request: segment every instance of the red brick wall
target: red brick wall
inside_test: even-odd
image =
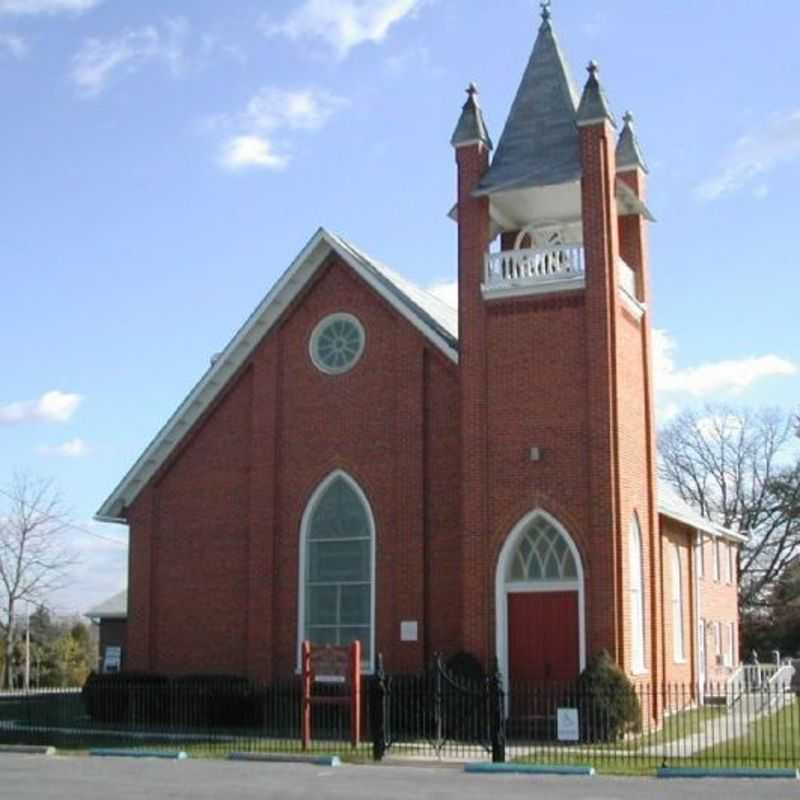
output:
[[[425,661],[425,642],[446,650],[457,650],[458,568],[455,504],[452,488],[458,467],[456,368],[349,269],[333,260],[256,350],[235,381],[129,510],[131,537],[130,668],[170,672],[234,672],[267,678],[292,672],[296,664],[299,530],[302,514],[315,487],[335,469],[345,469],[360,485],[370,502],[376,523],[376,639],[390,670],[418,670]],[[345,310],[358,315],[368,337],[364,355],[352,371],[340,376],[325,376],[312,365],[308,353],[309,334],[324,315]],[[420,642],[399,643],[401,620],[419,620]],[[426,583],[424,564],[426,549],[439,558]],[[449,606],[428,632],[430,608]],[[426,493],[424,475],[433,476]]]
[[[724,540],[720,540],[721,554],[720,577],[716,579],[714,567],[714,551],[716,540],[706,535],[703,545],[704,564],[703,577],[698,579],[699,617],[706,622],[706,650],[707,680],[711,682],[726,681],[739,661],[747,659],[748,654],[741,654],[738,639],[738,577],[736,573],[736,557],[732,576],[728,571],[728,550],[732,547],[735,551],[737,546]],[[725,660],[730,640],[729,623],[734,623],[733,667],[727,667]],[[716,623],[720,623],[722,663],[717,665],[716,652]]]
[[[118,647],[122,648],[122,668],[124,669],[127,665],[127,620],[101,619],[98,626],[99,630],[99,645],[98,649],[99,655],[98,666],[98,670],[102,670],[105,658],[105,652],[108,647]]]

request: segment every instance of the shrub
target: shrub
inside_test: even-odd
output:
[[[577,696],[580,715],[582,740],[592,742],[607,742],[617,740],[627,733],[638,732],[641,728],[641,708],[635,689],[626,675],[611,658],[608,652],[604,650],[592,658],[577,682]]]
[[[169,721],[169,680],[161,675],[135,672],[112,674],[99,674],[91,672],[82,690],[82,699],[87,712],[93,721],[107,723],[120,723],[127,722],[157,724],[163,724]]]

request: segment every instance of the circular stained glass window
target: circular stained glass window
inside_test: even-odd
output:
[[[336,314],[325,318],[315,328],[310,341],[310,351],[313,362],[322,371],[329,374],[338,374],[346,372],[354,366],[363,353],[365,339],[364,330],[360,322],[350,314]]]

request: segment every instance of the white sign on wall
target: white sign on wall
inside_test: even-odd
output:
[[[121,647],[117,646],[106,646],[103,668],[103,673],[115,673],[120,671],[121,665],[121,658],[122,652]]]
[[[401,642],[418,642],[418,623],[415,619],[414,621],[401,621]]]
[[[570,708],[559,708],[557,711],[557,737],[559,741],[567,741],[574,742],[579,740],[579,714],[578,709]]]

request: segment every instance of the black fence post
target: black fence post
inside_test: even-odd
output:
[[[443,723],[443,695],[442,676],[443,664],[441,656],[438,652],[435,656],[434,667],[434,704],[433,713],[434,715],[433,724],[435,740],[437,748],[442,745],[444,736]]]
[[[489,693],[490,709],[490,728],[493,763],[504,763],[506,759],[506,729],[505,696],[503,685],[503,678],[500,672],[498,662],[494,658],[491,668],[491,673],[487,685]]]
[[[388,700],[387,681],[383,661],[383,656],[379,653],[377,657],[377,665],[375,674],[372,681],[372,696],[370,706],[372,714],[371,726],[372,730],[373,757],[374,761],[380,761],[384,758],[387,748],[387,720]]]

